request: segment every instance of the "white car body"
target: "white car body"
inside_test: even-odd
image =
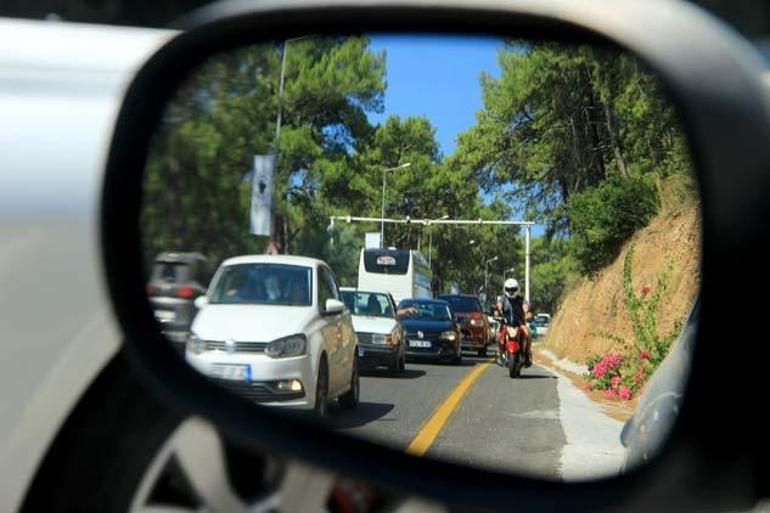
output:
[[[390,334],[397,330],[398,324],[396,320],[387,318],[367,316],[352,315],[352,318],[354,330],[358,333],[370,333],[386,335]]]
[[[548,327],[551,321],[551,316],[548,314],[537,314],[534,319],[542,318],[546,318],[548,323],[547,325],[543,326],[536,324],[537,335],[540,336],[546,335],[548,332]]]
[[[350,389],[357,344],[350,313],[346,310],[333,314],[323,313],[319,297],[319,269],[331,270],[322,261],[305,257],[287,256],[254,255],[231,258],[223,262],[212,280],[209,290],[209,298],[217,286],[222,270],[231,265],[258,263],[293,265],[312,269],[312,300],[310,306],[299,306],[256,304],[204,304],[192,322],[191,333],[210,344],[205,351],[197,353],[190,350],[189,344],[185,353],[188,363],[205,375],[212,376],[223,366],[248,366],[251,378],[246,381],[238,379],[230,385],[242,386],[249,380],[252,386],[261,387],[270,382],[300,380],[305,394],[300,398],[259,401],[266,405],[305,409],[315,409],[316,386],[322,355],[327,356],[329,375],[329,398],[339,397]],[[249,347],[242,342],[262,344],[297,334],[305,334],[308,347],[303,355],[277,358],[269,357],[263,349],[241,350],[238,346]]]
[[[112,129],[125,87],[139,66],[173,35],[172,31],[5,19],[0,19],[0,196],[0,325],[3,329],[3,356],[0,360],[0,389],[4,390],[0,414],[0,512],[18,511],[37,469],[63,423],[98,374],[117,352],[121,338],[104,285],[97,229],[101,182]]]
[[[356,333],[372,333],[386,335],[399,331],[400,326],[395,316],[392,318],[374,316],[358,315],[353,314],[352,317],[353,326]],[[339,290],[345,292],[379,293],[386,294],[386,292],[366,291],[360,290],[353,288],[344,287]]]

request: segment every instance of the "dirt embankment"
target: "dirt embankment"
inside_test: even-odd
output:
[[[658,309],[657,325],[659,333],[669,333],[677,320],[683,321],[696,295],[699,284],[700,264],[700,225],[697,207],[691,207],[676,215],[660,214],[646,227],[635,234],[615,261],[592,278],[584,278],[571,287],[554,317],[547,336],[543,340],[545,346],[559,357],[583,364],[589,355],[605,353],[614,349],[618,344],[594,333],[607,332],[630,341],[632,337],[632,327],[626,307],[623,286],[623,267],[626,254],[632,244],[635,248],[632,269],[634,291],[639,292],[648,285],[653,291],[659,274],[669,270],[667,285]]]

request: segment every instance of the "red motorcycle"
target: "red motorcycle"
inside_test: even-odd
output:
[[[500,318],[500,328],[498,332],[498,350],[501,355],[501,359],[500,364],[508,368],[510,377],[515,378],[520,376],[521,370],[525,363],[525,359],[522,350],[522,344],[519,337],[524,336],[523,330],[519,327],[509,325],[504,318]]]

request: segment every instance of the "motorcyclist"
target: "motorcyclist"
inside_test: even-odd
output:
[[[507,324],[514,327],[518,327],[523,334],[521,341],[522,350],[525,360],[525,366],[530,367],[532,363],[531,350],[531,340],[528,327],[526,321],[526,316],[523,305],[524,301],[519,292],[519,285],[516,279],[510,278],[504,282],[504,296],[498,299],[497,305],[497,309],[505,319]],[[500,355],[504,352],[504,348],[499,348]]]

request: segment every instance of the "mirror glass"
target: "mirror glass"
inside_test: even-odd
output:
[[[184,361],[219,385],[259,405],[317,419],[331,429],[420,456],[555,480],[586,480],[611,475],[649,460],[663,441],[679,407],[691,349],[700,266],[700,202],[684,132],[659,80],[641,62],[615,48],[474,36],[373,34],[365,36],[308,36],[259,44],[212,56],[185,81],[167,107],[153,140],[145,171],[141,227],[148,299],[160,327]]]

